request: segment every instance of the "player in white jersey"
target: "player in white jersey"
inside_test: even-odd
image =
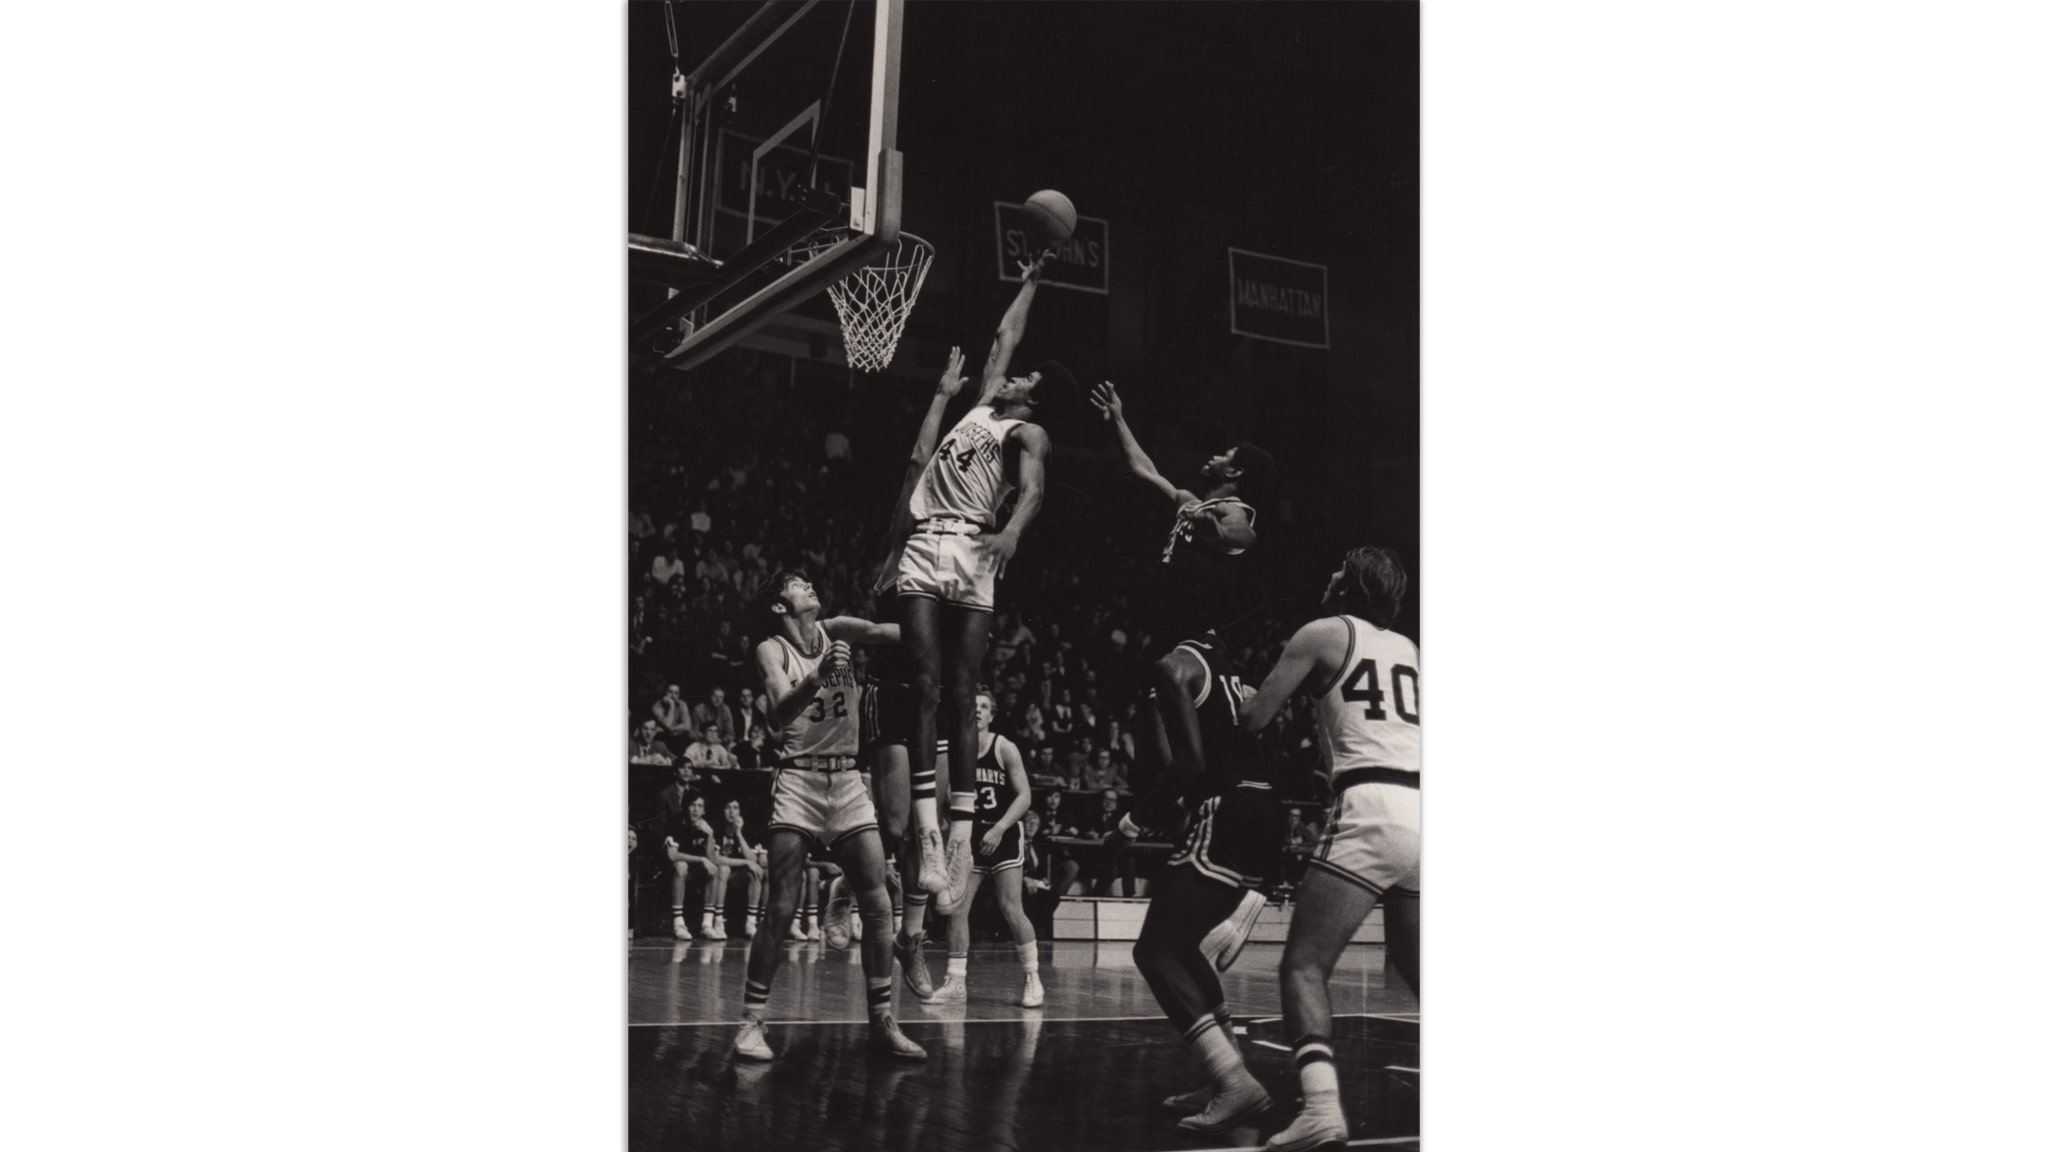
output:
[[[777,762],[768,832],[769,871],[768,920],[749,947],[741,1026],[733,1051],[745,1059],[773,1059],[762,1018],[782,952],[782,941],[801,898],[807,859],[813,849],[832,855],[845,872],[865,925],[860,957],[867,980],[871,1044],[896,1057],[923,1061],[926,1052],[900,1032],[890,1008],[894,971],[889,929],[892,912],[874,806],[858,770],[862,687],[851,669],[849,644],[892,644],[900,642],[899,627],[846,616],[820,621],[821,604],[810,582],[799,572],[781,570],[762,588],[776,629],[753,653],[768,703]]]
[[[1042,505],[1049,438],[1038,422],[1047,410],[1067,407],[1076,385],[1066,367],[1050,360],[1024,376],[1009,376],[1009,364],[1022,334],[1048,253],[1022,266],[1022,287],[1001,321],[982,375],[982,388],[975,406],[955,425],[915,482],[908,507],[913,523],[901,557],[897,586],[904,636],[913,664],[917,704],[910,760],[914,774],[934,771],[939,733],[943,729],[954,748],[975,746],[973,700],[993,618],[995,584]],[[949,799],[952,822],[946,845],[947,883],[937,902],[942,915],[955,911],[972,867],[971,834],[976,796],[972,761],[963,756],[951,765]],[[998,513],[1013,490],[1017,499],[1006,523],[997,526]]]
[[[1243,713],[1243,725],[1254,733],[1267,725],[1297,690],[1313,696],[1323,761],[1334,795],[1327,831],[1300,888],[1281,966],[1282,1005],[1304,1096],[1303,1112],[1267,1145],[1274,1152],[1297,1152],[1348,1139],[1330,1043],[1329,976],[1347,943],[1374,906],[1384,900],[1388,962],[1419,994],[1419,656],[1412,640],[1391,630],[1405,595],[1408,579],[1397,555],[1387,548],[1361,547],[1349,552],[1324,591],[1322,606],[1328,614],[1304,626],[1290,639],[1277,663]]]
[[[922,999],[935,991],[923,958],[925,913],[932,893],[943,893],[946,883],[944,852],[936,811],[936,769],[912,772],[910,755],[916,706],[910,658],[900,645],[871,654],[862,734],[870,767],[885,849],[894,851],[903,877],[902,921],[894,947],[908,987]],[[919,429],[885,536],[887,548],[872,588],[883,622],[900,624],[900,602],[896,594],[903,552],[914,524],[909,509],[912,494],[936,448],[947,403],[962,389],[964,360],[960,348],[954,346]]]

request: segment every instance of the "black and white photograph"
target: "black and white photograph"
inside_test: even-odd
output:
[[[1418,8],[1411,4],[770,2],[630,4],[629,147],[629,1147],[650,1150],[803,1148],[1102,1150],[1187,1146],[1419,1148],[1420,728]]]
[[[2046,9],[1807,0],[1711,7],[1589,0],[636,0],[573,5],[18,4],[0,38],[8,165],[0,467],[6,563],[0,848],[7,966],[0,1146],[29,1149],[753,1152],[1550,1152],[1907,1152],[2048,1147],[2037,899],[2048,598],[2040,595],[2048,245]]]

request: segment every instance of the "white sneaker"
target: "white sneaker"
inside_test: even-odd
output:
[[[850,925],[852,902],[850,891],[842,876],[833,878],[828,885],[827,899],[822,918],[822,937],[829,947],[835,950],[844,950],[849,947],[852,939],[852,930]]]
[[[754,913],[751,912],[747,914],[745,923],[746,927],[746,934],[750,938],[758,932],[759,928],[759,917]]]
[[[1211,1135],[1231,1131],[1268,1110],[1272,1105],[1271,1097],[1257,1081],[1247,1077],[1240,1083],[1218,1092],[1203,1112],[1183,1118],[1176,1124],[1179,1129],[1196,1134]],[[1337,1138],[1341,1142],[1346,1138],[1341,1135]]]
[[[743,1014],[739,1032],[734,1048],[735,1056],[751,1060],[772,1060],[775,1054],[767,1043],[764,1023],[757,1017],[751,1014]]]
[[[714,922],[711,926],[704,931],[703,935],[705,939],[715,941],[723,941],[728,939],[728,934]]]
[[[1044,989],[1037,973],[1026,973],[1024,989],[1020,1003],[1023,1008],[1037,1008],[1043,1006],[1045,999]]]
[[[1334,1103],[1325,1108],[1305,1105],[1301,1114],[1287,1127],[1271,1137],[1267,1146],[1269,1152],[1305,1152],[1333,1144],[1342,1145],[1348,1141],[1348,1125],[1339,1106]]]
[[[687,941],[693,938],[689,930],[685,917],[673,917],[672,925],[674,938],[680,941]]]
[[[1230,916],[1213,928],[1202,940],[1200,949],[1208,957],[1217,972],[1227,971],[1241,953],[1266,902],[1264,895],[1256,890],[1247,889],[1243,894],[1237,907]]]
[[[949,975],[924,1002],[928,1004],[943,1004],[964,1003],[967,998],[967,991],[964,982]]]
[[[864,934],[863,919],[858,915],[849,916],[851,931],[851,941],[858,944],[863,938]]]
[[[902,1033],[892,1015],[886,1013],[878,1018],[870,1018],[869,1042],[872,1047],[900,1059],[920,1061],[927,1059],[926,1051]]]
[[[920,856],[917,886],[924,891],[935,896],[944,891],[947,883],[945,852],[945,841],[936,828],[919,831],[918,836]]]
[[[1207,1108],[1215,1096],[1214,1088],[1207,1086],[1168,1097],[1162,1101],[1162,1106],[1170,1110],[1192,1113],[1198,1113]]]
[[[973,866],[971,836],[972,826],[970,821],[956,819],[953,828],[959,831],[947,838],[945,857],[947,879],[944,891],[934,894],[933,904],[942,916],[951,916],[959,912]]]
[[[809,940],[809,936],[805,932],[800,922],[793,920],[790,927],[788,939],[793,942],[805,942]]]

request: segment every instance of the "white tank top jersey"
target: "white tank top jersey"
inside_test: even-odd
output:
[[[992,528],[1001,503],[1014,487],[1005,476],[1004,448],[1009,432],[1024,421],[994,418],[991,406],[979,405],[970,410],[951,431],[928,462],[913,491],[909,507],[913,517],[920,520],[942,517],[958,518]]]
[[[1325,770],[1332,777],[1354,768],[1383,767],[1419,774],[1419,653],[1413,642],[1404,636],[1350,616],[1338,616],[1348,630],[1347,650],[1336,679],[1316,702],[1316,724]]]
[[[791,722],[772,735],[772,741],[782,758],[814,756],[853,756],[859,751],[860,686],[854,679],[851,663],[837,674],[823,679],[816,694]],[[814,653],[806,654],[779,635],[773,638],[781,649],[783,668],[794,685],[820,668],[831,641],[821,624],[819,645]]]

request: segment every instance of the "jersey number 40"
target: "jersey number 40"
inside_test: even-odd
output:
[[[1375,659],[1361,659],[1341,688],[1342,699],[1347,702],[1365,702],[1365,717],[1370,720],[1384,720],[1388,717],[1384,707],[1387,694],[1381,687],[1379,672]],[[1395,713],[1402,721],[1419,725],[1419,679],[1417,669],[1403,664],[1395,664],[1391,673]]]

